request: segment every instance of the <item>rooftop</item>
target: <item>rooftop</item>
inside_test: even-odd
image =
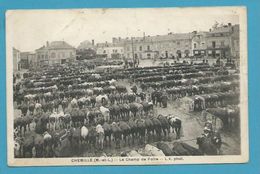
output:
[[[54,41],[49,44],[49,42],[46,43],[46,47],[45,45],[41,47],[38,49],[36,50],[42,50],[49,49],[47,50],[54,49],[73,49],[75,48],[64,41]]]
[[[133,37],[133,42],[158,42],[162,41],[179,40],[187,40],[191,39],[193,34],[191,33],[180,33],[176,34],[174,33],[170,33],[166,35],[162,35],[150,36],[149,35],[144,37]],[[131,42],[132,38],[125,38],[127,39],[123,39],[127,42]]]
[[[78,49],[94,49],[95,48],[94,43],[89,42],[91,41],[86,40],[82,42],[81,42],[77,48]]]
[[[215,33],[225,33],[232,32],[232,27],[234,31],[234,29],[235,29],[239,30],[239,25],[238,24],[234,25],[232,25],[229,23],[228,25],[224,25],[219,27],[217,27],[213,29],[208,33],[210,33],[214,34]]]

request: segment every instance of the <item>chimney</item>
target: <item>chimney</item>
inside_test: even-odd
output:
[[[112,40],[113,43],[117,42],[117,38],[113,37]]]
[[[46,45],[47,48],[49,46],[49,42],[47,40]]]
[[[210,32],[213,30],[209,29],[209,33]]]
[[[94,39],[92,39],[92,46],[96,45],[95,44]]]

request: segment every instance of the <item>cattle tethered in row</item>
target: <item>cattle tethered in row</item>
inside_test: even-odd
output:
[[[214,108],[225,105],[236,105],[239,103],[239,99],[240,93],[238,92],[231,91],[229,92],[223,92],[208,94],[197,95],[190,97],[186,97],[182,99],[182,103],[185,105],[184,108],[191,112],[196,111],[200,111],[204,110],[208,108]]]

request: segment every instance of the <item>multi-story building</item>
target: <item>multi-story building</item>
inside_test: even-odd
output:
[[[21,52],[20,55],[20,61],[21,69],[28,69],[29,67],[29,63],[28,58],[29,52]]]
[[[21,59],[20,64],[21,65],[21,69],[26,69],[35,68],[37,64],[37,62],[35,53],[31,52],[21,52],[20,55]]]
[[[200,32],[194,31],[193,33],[191,45],[192,52],[192,56],[198,57],[202,57],[206,55],[207,51],[207,47],[206,38],[207,32]]]
[[[49,65],[62,64],[67,62],[72,61],[76,59],[76,49],[64,41],[54,41],[50,43],[48,42],[42,47],[36,50],[37,65],[40,66],[45,65]]]
[[[232,28],[231,39],[231,56],[234,58],[239,58],[240,56],[240,39],[239,35],[240,31],[239,25],[234,25],[232,26],[233,30]]]
[[[239,56],[239,25],[231,25],[231,23],[227,24],[229,25],[216,26],[212,28],[207,32],[199,32],[193,31],[194,34],[192,38],[192,50],[193,56],[198,57],[202,57],[204,56],[212,58],[238,58]]]
[[[20,70],[20,51],[18,49],[14,48],[13,49],[13,73],[15,73]]]
[[[239,25],[231,25],[231,23],[227,23],[229,24],[218,27],[213,28],[208,32],[206,36],[207,46],[207,55],[214,58],[218,57],[223,58],[235,57],[239,57]]]
[[[183,58],[195,56],[196,57],[210,57],[214,58],[221,57],[239,57],[239,25],[232,25],[229,23],[228,25],[224,25],[217,27],[216,26],[208,31],[194,31],[190,33],[168,33],[167,35],[145,36],[141,37],[121,38],[113,38],[111,43],[101,43],[97,44],[97,55],[109,58],[114,58],[139,59],[146,59],[169,58]]]
[[[150,58],[154,59],[159,58],[180,58],[189,57],[192,55],[191,51],[191,47],[192,33],[186,33],[176,34],[170,33],[167,35],[148,36],[140,37],[128,38],[124,39],[124,43],[125,57],[128,59],[135,57],[133,58],[143,59]]]
[[[32,68],[36,68],[37,67],[37,63],[36,54],[34,52],[30,52],[28,56],[29,68],[29,69]]]
[[[97,56],[100,57],[104,57],[108,59],[122,59],[124,56],[124,48],[122,44],[114,43],[109,43],[105,42],[107,43],[99,43],[95,46],[97,46]]]
[[[159,53],[158,51],[153,49],[153,41],[148,35],[147,39],[144,37],[136,37],[128,38],[124,39],[124,45],[123,43],[124,51],[124,57],[127,59],[154,59],[159,57]]]

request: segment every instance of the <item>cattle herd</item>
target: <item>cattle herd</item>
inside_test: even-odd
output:
[[[161,66],[130,68],[119,69],[113,72],[96,72],[93,68],[87,69],[84,63],[70,64],[47,67],[25,73],[22,78],[14,81],[14,97],[15,109],[21,111],[19,116],[15,115],[14,124],[14,139],[15,143],[14,152],[16,158],[49,157],[62,157],[81,156],[85,152],[102,151],[106,149],[119,149],[123,147],[133,147],[146,145],[150,143],[159,142],[168,138],[170,133],[174,133],[176,141],[181,138],[182,121],[180,116],[174,114],[164,115],[155,112],[156,107],[168,108],[172,106],[167,103],[187,97],[193,99],[194,110],[198,111],[214,107],[223,107],[227,105],[238,105],[236,96],[239,92],[239,71],[227,67],[211,66],[206,63],[195,64],[179,63],[167,66]],[[199,138],[198,143],[201,154],[207,154],[204,148],[209,149],[203,138]],[[213,136],[211,144],[215,152],[220,146],[220,136]],[[177,146],[187,147],[186,143],[182,143]],[[160,144],[159,147],[165,150],[165,144]],[[214,94],[215,97],[207,97]],[[194,150],[196,148],[188,147]]]

